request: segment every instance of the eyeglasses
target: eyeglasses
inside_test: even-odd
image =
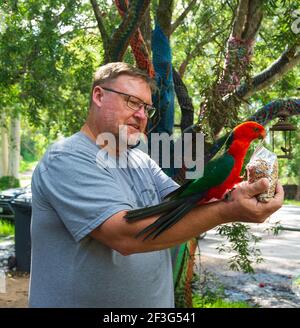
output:
[[[147,104],[137,97],[121,92],[105,87],[100,86],[102,87],[101,88],[107,91],[119,94],[125,96],[126,96],[127,106],[131,109],[135,111],[139,111],[143,106],[145,114],[148,118],[152,118],[156,111],[156,108],[151,105]]]

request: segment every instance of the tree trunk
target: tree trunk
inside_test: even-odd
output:
[[[157,21],[165,35],[169,38],[171,33],[171,25],[172,17],[174,6],[174,0],[163,0],[165,1],[160,0],[159,3],[157,10]]]
[[[8,137],[5,119],[5,114],[3,113],[1,113],[1,118],[0,116],[1,124],[1,148],[2,152],[1,167],[1,175],[4,176],[8,175]]]
[[[151,19],[150,10],[150,6],[149,6],[144,15],[144,22],[141,24],[140,29],[149,54],[151,54],[151,38],[152,32]]]
[[[16,117],[12,117],[11,120],[11,129],[9,158],[9,168],[8,172],[10,176],[15,176],[13,177],[18,178],[19,171],[20,155],[20,125],[21,119],[20,121],[20,117],[19,113]]]

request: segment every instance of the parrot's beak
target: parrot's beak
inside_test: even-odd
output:
[[[259,136],[259,139],[265,139],[266,137],[266,132],[264,129]]]

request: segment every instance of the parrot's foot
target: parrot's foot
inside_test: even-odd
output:
[[[224,199],[227,203],[228,202],[232,200],[232,193],[236,188],[235,187],[233,188],[226,193],[224,197]]]

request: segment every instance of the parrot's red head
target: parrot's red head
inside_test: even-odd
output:
[[[250,142],[255,139],[264,139],[266,136],[266,132],[264,127],[258,123],[253,121],[248,121],[243,123],[242,123],[235,127],[233,130],[234,139],[242,140],[246,140]]]

